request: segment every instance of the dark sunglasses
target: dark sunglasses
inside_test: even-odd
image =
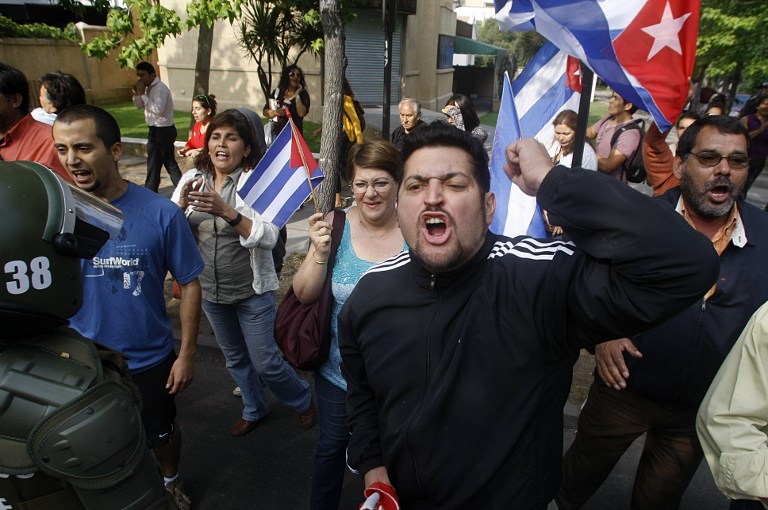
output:
[[[302,75],[297,71],[289,71],[288,74],[288,76],[292,77],[294,76],[298,76],[300,79]]]
[[[195,100],[200,100],[205,101],[205,104],[210,108],[211,106],[207,96],[205,95],[199,95],[195,97]]]
[[[715,167],[724,159],[728,160],[728,165],[733,169],[746,169],[749,165],[750,161],[748,156],[746,154],[738,153],[733,153],[725,156],[715,151],[702,151],[699,153],[689,152],[702,166],[709,167]]]

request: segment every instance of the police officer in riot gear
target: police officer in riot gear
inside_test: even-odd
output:
[[[76,313],[82,304],[82,278],[80,258],[92,258],[111,235],[120,231],[120,211],[67,184],[42,165],[26,162],[0,162],[0,217],[4,223],[0,245],[0,267],[4,268],[0,291],[0,509],[111,509],[133,510],[175,508],[174,502],[167,500],[162,481],[148,448],[139,410],[140,396],[132,384],[122,356],[85,338],[67,327],[67,319]]]

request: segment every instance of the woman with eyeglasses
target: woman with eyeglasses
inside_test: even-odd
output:
[[[271,134],[273,140],[288,123],[286,110],[288,110],[299,132],[303,135],[303,118],[308,114],[310,107],[310,96],[306,89],[306,84],[303,71],[296,65],[290,65],[283,69],[278,87],[273,92],[263,110],[263,115],[269,118],[272,129]]]
[[[214,94],[199,95],[194,98],[192,104],[192,113],[195,123],[189,138],[184,148],[178,151],[179,155],[183,157],[196,158],[200,155],[204,146],[208,126],[211,120],[215,117],[217,109],[217,103]]]
[[[325,363],[314,375],[317,398],[319,431],[314,455],[310,509],[314,510],[327,509],[338,510],[346,463],[345,453],[349,438],[345,405],[346,383],[340,371],[341,358],[338,342],[337,317],[344,303],[365,271],[376,264],[396,255],[407,248],[397,223],[396,204],[399,171],[402,164],[399,151],[387,141],[375,139],[350,147],[347,161],[347,178],[351,185],[357,205],[348,209],[340,245],[337,250],[334,266],[329,268],[326,262],[331,248],[331,233],[334,211],[324,217],[319,212],[309,218],[310,248],[293,281],[294,292],[303,303],[311,303],[318,299],[328,271],[331,271],[332,293],[333,299],[330,353]]]

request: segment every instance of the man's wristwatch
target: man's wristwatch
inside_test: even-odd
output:
[[[227,221],[228,224],[233,227],[237,226],[242,220],[243,219],[243,215],[242,214],[238,212],[236,217],[234,219]]]

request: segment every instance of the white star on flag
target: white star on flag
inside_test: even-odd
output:
[[[678,18],[674,18],[671,9],[669,2],[667,2],[661,19],[658,24],[643,28],[641,30],[655,39],[646,61],[648,61],[664,48],[668,47],[682,56],[682,50],[679,37],[679,33],[682,29],[685,22],[692,13],[687,13]]]

